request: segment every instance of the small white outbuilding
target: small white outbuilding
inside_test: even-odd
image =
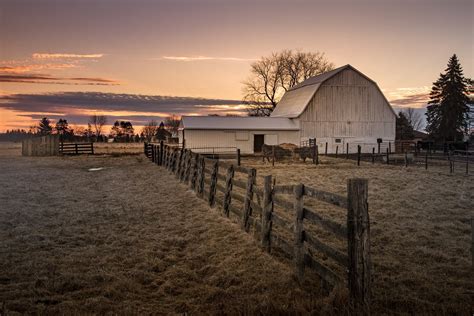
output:
[[[238,147],[244,153],[252,153],[260,151],[263,143],[270,145],[289,143],[299,145],[311,138],[316,138],[316,143],[321,146],[328,145],[328,153],[343,153],[348,147],[352,153],[360,145],[363,152],[371,152],[373,148],[378,148],[378,143],[383,143],[384,147],[395,141],[395,128],[396,114],[376,83],[350,65],[346,65],[303,81],[286,92],[272,113],[270,117],[198,117],[184,116],[179,129],[180,143],[184,140],[188,148],[223,147]]]
[[[239,148],[242,153],[249,153],[260,152],[263,144],[272,145],[276,145],[286,143],[298,144],[300,140],[299,137],[299,125],[298,121],[286,118],[256,117],[231,117],[209,116],[183,116],[179,128],[179,134],[180,142],[185,141],[185,146],[197,152],[209,152],[209,149],[216,148],[228,149],[235,148]]]

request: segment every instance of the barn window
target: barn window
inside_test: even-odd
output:
[[[335,141],[335,143],[341,143],[342,140],[340,138],[336,138]]]
[[[235,140],[238,141],[248,141],[249,139],[249,135],[248,131],[237,131],[235,134]]]

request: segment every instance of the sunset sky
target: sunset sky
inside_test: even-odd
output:
[[[179,0],[0,0],[0,132],[13,128],[26,128],[45,115],[54,119],[65,116],[71,124],[84,124],[91,113],[107,114],[110,124],[116,119],[128,119],[138,126],[154,117],[159,119],[171,113],[179,114],[241,113],[242,81],[248,77],[251,61],[283,49],[325,52],[327,58],[337,66],[351,64],[377,82],[394,107],[408,106],[424,108],[427,93],[453,53],[458,54],[466,76],[473,78],[474,1],[470,0],[435,0],[285,1],[257,0],[250,1],[210,0],[205,1]]]

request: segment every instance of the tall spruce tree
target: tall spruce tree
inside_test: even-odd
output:
[[[440,74],[440,78],[434,83],[431,91],[426,114],[427,118],[427,125],[426,130],[435,140],[449,141],[453,141],[461,139],[467,128],[468,114],[469,109],[467,105],[468,101],[468,83],[471,81],[463,76],[463,70],[455,53],[449,60],[445,73]]]

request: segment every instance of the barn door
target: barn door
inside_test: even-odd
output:
[[[257,152],[261,152],[263,144],[264,144],[264,134],[255,134],[254,137],[254,148],[253,148],[255,153]]]

